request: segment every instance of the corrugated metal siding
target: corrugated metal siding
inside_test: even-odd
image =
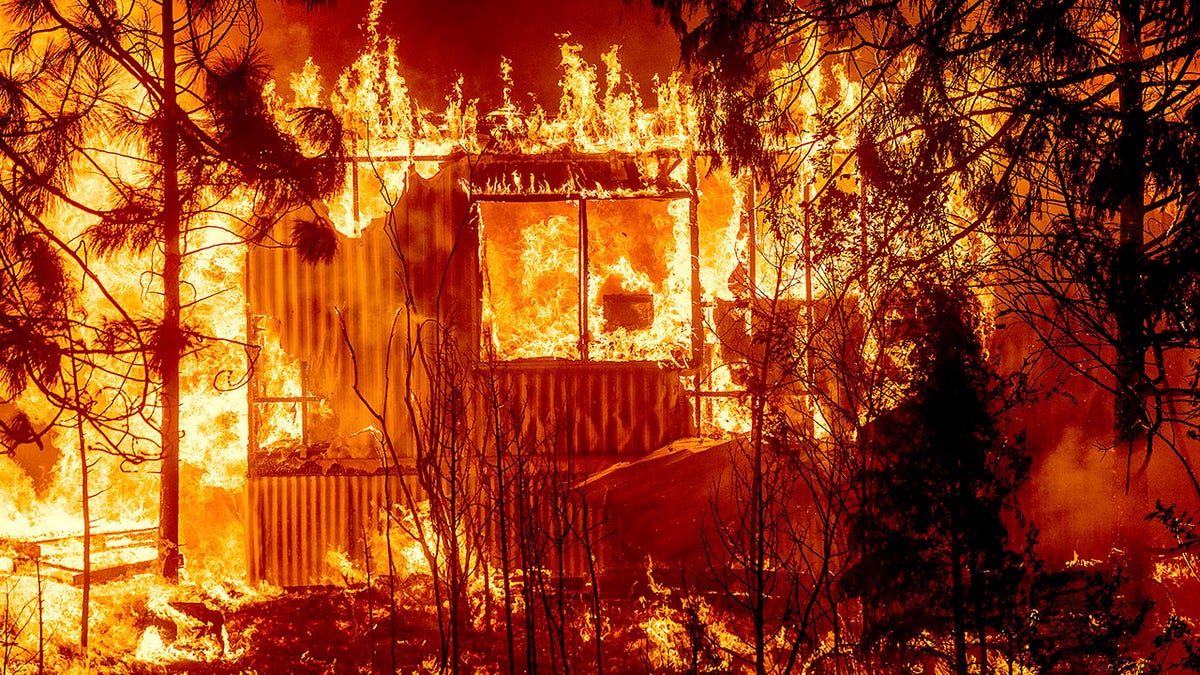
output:
[[[541,499],[525,513],[526,522],[521,522],[514,504],[509,504],[507,509],[510,527],[509,563],[514,569],[524,567],[530,570],[544,569],[552,578],[558,576],[583,578],[590,574],[587,551],[579,539],[583,526],[583,515],[578,502],[558,503],[548,499]],[[590,504],[589,536],[597,570],[609,564],[609,550],[611,542],[606,539],[603,504]],[[499,566],[501,559],[498,536],[494,522],[490,541],[494,564]],[[529,538],[522,545],[521,536]]]
[[[660,367],[654,363],[509,362],[497,367],[497,390],[507,403],[523,415],[522,438],[532,441],[555,438],[560,447],[581,454],[645,454],[676,440],[692,434],[690,404],[681,385],[679,371]]]
[[[409,188],[388,218],[375,221],[357,238],[339,237],[338,253],[330,264],[309,264],[301,261],[294,248],[253,247],[250,252],[247,293],[250,313],[279,319],[282,348],[309,365],[309,392],[326,398],[338,416],[340,434],[350,434],[376,423],[354,394],[355,364],[343,340],[337,309],[345,321],[347,335],[356,350],[358,386],[375,407],[383,404],[385,387],[390,387],[386,402],[389,429],[402,455],[409,455],[412,447],[403,394],[409,344],[424,317],[453,317],[461,334],[478,340],[477,250],[475,229],[460,182],[462,167],[455,163],[428,181],[411,172]],[[402,315],[388,354],[389,332],[395,312],[407,304],[402,275],[407,269],[415,312],[408,325]],[[425,386],[419,371],[413,383],[419,394]],[[271,396],[279,393],[259,390],[260,395]]]
[[[426,182],[412,173],[409,189],[387,221],[374,222],[359,239],[342,238],[337,258],[329,265],[308,265],[288,248],[254,248],[250,255],[248,278],[249,312],[279,319],[283,349],[309,364],[310,393],[326,397],[337,416],[340,433],[349,434],[375,423],[354,394],[355,370],[334,307],[340,310],[356,352],[358,385],[372,403],[384,401],[385,384],[392,386],[386,399],[389,428],[402,455],[411,458],[414,445],[403,396],[408,340],[403,316],[389,355],[388,331],[395,310],[407,304],[400,273],[406,268],[411,284],[414,330],[422,317],[453,318],[458,345],[471,350],[479,340],[478,232],[459,182],[466,169],[456,164]],[[642,455],[692,433],[690,403],[680,382],[680,372],[645,363],[529,362],[498,364],[496,386],[504,404],[522,412],[522,437],[534,443],[553,438],[559,449],[582,455]],[[353,562],[365,562],[363,540],[377,530],[379,505],[401,499],[400,478],[376,476],[250,476],[248,488],[249,577],[289,587],[337,582],[337,574],[325,563],[328,551],[343,550]],[[571,575],[587,570],[581,550],[571,545],[562,563]],[[415,395],[428,398],[425,378],[418,372]]]
[[[249,573],[251,582],[264,581],[286,587],[327,584],[341,581],[337,572],[326,563],[326,554],[331,551],[343,551],[353,563],[361,565],[365,563],[364,542],[383,530],[381,510],[388,503],[402,504],[402,478],[415,490],[415,481],[412,477],[358,476],[281,476],[253,477],[248,480],[249,528]]]

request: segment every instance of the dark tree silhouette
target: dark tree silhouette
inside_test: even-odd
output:
[[[779,131],[796,131],[795,97],[779,95],[811,71],[775,69],[796,59],[808,39],[816,39],[825,62],[842,62],[862,91],[859,117],[827,120],[834,135],[850,121],[858,128],[855,156],[860,173],[878,189],[908,194],[899,218],[914,222],[943,207],[948,190],[960,194],[957,217],[937,254],[983,231],[996,241],[999,300],[1040,332],[1045,352],[1114,396],[1115,441],[1124,444],[1132,475],[1143,470],[1156,443],[1169,447],[1191,475],[1191,464],[1178,444],[1195,431],[1197,388],[1188,376],[1197,341],[1194,317],[1195,218],[1197,82],[1191,67],[1200,47],[1200,22],[1192,3],[1179,0],[1031,0],[973,3],[956,0],[915,3],[656,0],[683,36],[683,59],[692,65],[702,108],[702,135],[736,165],[776,171],[769,157],[780,150]]]
[[[864,439],[866,468],[861,502],[856,505],[851,530],[852,561],[845,582],[846,591],[862,600],[864,616],[863,647],[884,657],[879,665],[901,670],[940,651],[921,638],[924,631],[953,636],[952,659],[945,666],[965,675],[970,663],[988,663],[987,637],[999,629],[1017,597],[1017,588],[1024,574],[1021,556],[1007,548],[1007,521],[1015,512],[1016,491],[1028,477],[1029,461],[1020,438],[1005,438],[996,415],[1006,404],[1006,393],[986,363],[977,330],[978,308],[967,293],[938,285],[916,297],[908,323],[914,345],[910,364],[916,373],[903,403],[877,420]]]
[[[795,111],[797,98],[785,95],[813,71],[791,67],[814,39],[825,64],[843,63],[861,95],[855,115],[821,118],[820,135],[854,135],[853,155],[869,204],[882,195],[892,214],[863,214],[871,226],[863,244],[900,240],[915,229],[941,228],[902,264],[925,264],[974,240],[986,248],[985,276],[1000,315],[1015,318],[1030,346],[1024,364],[1049,391],[1071,379],[1077,396],[1110,396],[1114,428],[1094,435],[1096,446],[1119,449],[1120,467],[1114,489],[1123,503],[1115,543],[1133,553],[1127,573],[1146,584],[1153,573],[1150,536],[1141,519],[1153,503],[1147,476],[1154,457],[1172,462],[1200,498],[1193,457],[1200,430],[1200,391],[1195,368],[1200,340],[1196,324],[1196,206],[1198,118],[1195,60],[1200,50],[1200,18],[1193,3],[1180,0],[1065,0],[783,3],[753,0],[656,0],[683,36],[683,58],[694,67],[705,136],[738,166],[751,166],[768,175],[779,165],[768,158],[796,146],[778,131],[812,130]]]
[[[65,4],[30,0],[7,6],[12,26],[0,80],[7,104],[0,155],[5,167],[2,197],[11,223],[4,233],[12,279],[36,290],[12,318],[24,322],[21,339],[8,330],[3,348],[7,385],[50,372],[63,345],[46,344],[47,325],[64,313],[47,313],[37,302],[62,301],[62,259],[73,259],[79,275],[90,277],[89,255],[149,256],[153,292],[162,302],[146,316],[132,316],[118,308],[109,310],[118,317],[94,335],[100,354],[122,356],[128,383],[145,391],[128,393],[129,408],[139,412],[160,436],[154,453],[113,446],[133,461],[161,460],[162,490],[160,521],[164,575],[176,579],[182,562],[178,553],[180,362],[207,339],[186,318],[197,299],[190,296],[185,267],[209,242],[201,241],[207,230],[225,229],[229,241],[262,239],[276,219],[334,191],[342,177],[340,125],[328,112],[299,110],[294,123],[308,150],[273,123],[261,94],[267,71],[255,46],[261,27],[254,2],[136,2],[127,7],[86,2]],[[331,255],[332,227],[314,215],[299,218],[296,240],[315,260]],[[70,241],[55,238],[48,217],[54,209],[91,220],[84,237]],[[250,214],[231,214],[221,205],[236,196],[253,204]],[[52,262],[30,274],[18,256],[34,253]],[[83,177],[95,177],[103,187],[84,189]],[[15,365],[22,356],[33,356],[26,366]]]

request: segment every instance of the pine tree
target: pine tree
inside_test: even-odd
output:
[[[60,283],[53,272],[71,259],[76,273],[103,287],[89,270],[89,255],[150,259],[148,294],[161,300],[139,317],[128,313],[108,294],[110,318],[98,326],[94,317],[87,333],[96,346],[81,353],[119,360],[125,370],[121,394],[132,416],[142,415],[158,433],[157,453],[114,448],[134,461],[161,461],[160,541],[165,576],[177,579],[182,562],[178,552],[180,364],[207,337],[188,321],[188,311],[198,300],[189,296],[185,267],[207,244],[201,241],[205,230],[226,229],[230,242],[261,240],[279,218],[333,192],[342,178],[340,124],[327,112],[308,108],[295,113],[300,139],[285,134],[271,119],[262,92],[268,71],[255,44],[262,26],[253,2],[163,2],[140,0],[127,4],[22,0],[6,5],[11,19],[0,83],[6,106],[0,133],[1,195],[10,223],[5,239],[60,261],[39,275],[7,264],[13,279],[47,290],[41,297],[56,300]],[[15,314],[32,343],[8,342],[0,345],[10,389],[53,370],[65,347],[50,339],[53,315],[30,303]],[[332,256],[333,228],[313,213],[297,219],[295,242],[314,260]],[[81,240],[55,239],[56,220],[67,216],[91,220]],[[234,197],[252,202],[252,213],[235,216]],[[14,366],[25,353],[38,354],[31,367]],[[99,178],[105,189],[83,188],[84,177]]]
[[[851,532],[852,562],[847,572],[846,591],[861,600],[864,614],[863,646],[868,653],[883,655],[885,664],[899,669],[938,653],[937,640],[946,635],[953,641],[952,658],[945,666],[965,675],[972,663],[987,663],[989,634],[999,628],[1023,575],[1022,557],[1009,549],[1006,519],[1016,512],[1015,493],[1028,476],[1029,464],[1021,440],[1004,437],[997,416],[1005,394],[985,361],[976,328],[977,308],[964,291],[936,286],[916,298],[909,321],[913,376],[905,400],[893,411],[877,421],[862,444],[867,458],[861,499],[856,507]]]

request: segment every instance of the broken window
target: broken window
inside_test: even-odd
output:
[[[691,303],[688,210],[687,200],[645,199],[479,203],[484,277],[484,334],[498,359],[543,358],[602,361],[658,361],[683,363],[690,347]]]

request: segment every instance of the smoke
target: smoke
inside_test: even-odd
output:
[[[1106,558],[1113,543],[1114,528],[1118,514],[1118,503],[1113,497],[1114,483],[1113,455],[1103,458],[1102,451],[1095,446],[1095,437],[1081,426],[1066,426],[1066,420],[1057,416],[1049,416],[1048,424],[1064,423],[1056,446],[1035,449],[1035,461],[1029,486],[1026,513],[1038,528],[1041,554],[1051,561],[1062,562],[1075,557],[1095,559]]]
[[[1180,460],[1160,439],[1155,443],[1147,469],[1147,479],[1140,491],[1133,480],[1127,493],[1127,472],[1138,470],[1144,461],[1144,445],[1137,445],[1131,466],[1127,449],[1114,447],[1112,394],[1077,374],[1058,383],[1059,394],[1026,407],[1013,430],[1025,429],[1033,462],[1030,480],[1025,489],[1021,508],[1039,529],[1039,552],[1050,562],[1063,562],[1075,558],[1107,559],[1114,547],[1121,548],[1120,527],[1145,528],[1146,536],[1160,546],[1171,545],[1164,526],[1144,520],[1156,503],[1173,504],[1193,514],[1197,511],[1197,495]]]
[[[264,25],[264,30],[258,46],[266,52],[274,68],[276,77],[285,82],[288,74],[298,72],[313,53],[312,30],[309,23],[295,20],[292,16],[295,11],[278,3],[260,3],[259,8]]]

